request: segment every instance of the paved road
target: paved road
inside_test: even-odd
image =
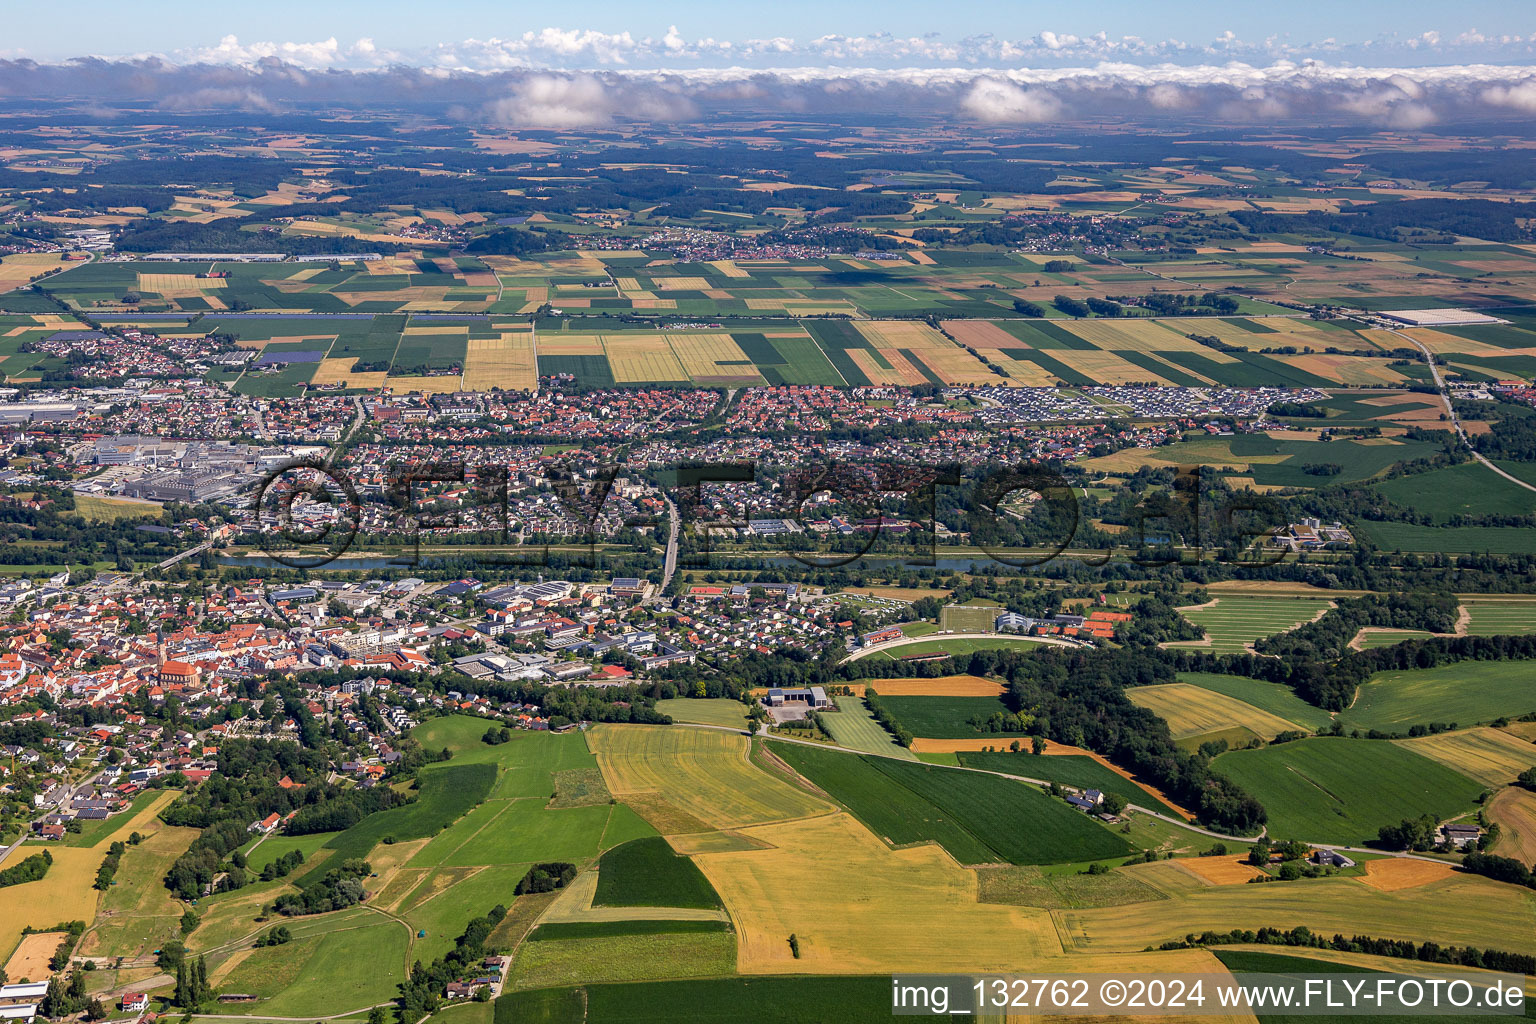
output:
[[[661,582],[652,595],[642,603],[650,604],[660,600],[665,594],[676,572],[680,526],[680,515],[670,496],[663,492],[662,496],[668,509],[670,526]]]
[[[1402,333],[1398,330],[1389,328],[1390,333],[1411,343],[1422,352],[1431,371],[1434,384],[1439,390],[1441,399],[1449,419],[1461,440],[1473,458],[1503,478],[1529,491],[1536,492],[1536,486],[1526,482],[1501,469],[1477,451],[1473,446],[1463,425],[1457,416],[1446,385],[1433,355],[1427,346],[1417,339]]]

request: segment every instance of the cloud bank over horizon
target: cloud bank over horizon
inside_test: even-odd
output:
[[[1021,43],[980,36],[949,44],[935,37],[823,37],[803,43],[790,39],[754,40],[743,44],[686,38],[674,28],[658,38],[548,28],[516,39],[429,45],[409,55],[381,49],[370,41],[244,44],[231,35],[210,47],[183,52],[40,62],[21,57],[0,59],[0,99],[66,102],[88,106],[105,117],[125,107],[183,111],[238,111],[272,116],[336,107],[431,110],[463,122],[533,130],[570,130],[622,123],[681,122],[736,115],[807,118],[903,112],[983,125],[1028,126],[1111,119],[1201,119],[1243,125],[1309,121],[1409,130],[1474,121],[1527,118],[1536,111],[1536,36],[1442,40],[1434,35],[1378,44],[1373,56],[1434,57],[1472,47],[1485,56],[1481,61],[1362,66],[1342,58],[1301,57],[1298,48],[1272,40],[1250,45],[1228,35],[1204,45],[1042,33]],[[1524,56],[1523,62],[1499,63],[1490,54]]]

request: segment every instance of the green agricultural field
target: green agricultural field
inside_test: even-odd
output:
[[[858,697],[843,696],[837,698],[837,711],[822,712],[818,717],[822,726],[840,746],[875,754],[883,754],[913,761],[917,757],[907,748],[899,745],[885,728],[876,722],[864,701]]]
[[[588,985],[583,988],[548,989],[510,993],[497,1000],[495,1024],[673,1024],[681,1019],[704,1024],[826,1024],[834,1019],[839,1024],[888,1024],[890,1017],[890,976],[780,977],[741,977],[686,981]]]
[[[641,906],[715,909],[721,906],[720,898],[703,874],[691,859],[676,854],[664,838],[653,837],[635,840],[608,850],[599,861],[599,876],[593,906]]]
[[[1131,803],[1179,818],[1177,811],[1139,786],[1089,757],[1078,755],[1035,756],[1029,753],[964,751],[957,754],[959,765],[1050,782],[1083,789],[1097,789],[1103,792],[1118,794]]]
[[[1536,632],[1536,601],[1514,599],[1502,601],[1496,598],[1480,598],[1473,600],[1463,600],[1463,606],[1469,614],[1468,633],[1474,635],[1516,635]]]
[[[1456,723],[1464,727],[1503,716],[1516,717],[1536,710],[1536,689],[1532,688],[1530,663],[1514,661],[1472,661],[1448,664],[1429,669],[1379,673],[1363,684],[1353,705],[1338,717],[1348,727],[1405,733],[1411,725],[1435,722]]]
[[[1386,552],[1408,552],[1503,555],[1536,553],[1536,531],[1518,527],[1439,527],[1393,522],[1360,521],[1354,527],[1377,547]]]
[[[997,697],[890,696],[880,695],[879,700],[897,721],[917,737],[937,739],[971,739],[995,736],[999,738],[1024,736],[1023,728],[996,732],[979,730],[970,723],[974,720],[985,721],[1000,713],[1017,724],[1017,716]],[[868,685],[878,693],[878,680],[869,680]]]
[[[994,776],[884,758],[836,753],[796,744],[774,744],[773,751],[846,806],[873,831],[895,846],[935,840],[963,863],[1007,862],[1029,864],[1087,860],[1118,855],[1130,850],[1124,841],[1064,802],[1051,798],[1033,787]],[[1017,828],[1020,820],[1033,823],[1030,829]]]
[[[1310,620],[1327,608],[1329,602],[1323,599],[1283,596],[1269,597],[1220,595],[1208,606],[1182,610],[1183,617],[1205,629],[1209,643],[1181,643],[1169,645],[1177,647],[1198,647],[1218,654],[1239,653],[1249,644],[1261,638],[1287,631]]]
[[[1304,701],[1290,688],[1282,684],[1241,676],[1215,673],[1185,672],[1178,675],[1179,681],[1203,688],[1239,700],[1310,730],[1316,731],[1326,728],[1332,721],[1328,712]]]
[[[1440,820],[1471,810],[1484,787],[1464,776],[1394,744],[1377,740],[1334,738],[1312,738],[1259,749],[1228,752],[1213,762],[1217,771],[1231,779],[1266,806],[1270,834],[1275,838],[1356,845],[1375,838],[1381,826],[1430,813]]]
[[[294,850],[301,851],[307,862],[314,857],[316,852],[337,837],[340,833],[330,832],[298,836],[274,835],[259,839],[244,848],[249,870],[258,873],[269,863]]]
[[[1443,524],[1455,516],[1467,514],[1484,515],[1523,516],[1536,512],[1536,494],[1498,475],[1479,462],[1469,461],[1458,465],[1386,480],[1373,485],[1373,489],[1395,503],[1432,517],[1437,524]]]

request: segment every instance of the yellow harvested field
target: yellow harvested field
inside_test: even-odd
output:
[[[1010,334],[997,324],[989,321],[969,320],[942,320],[942,327],[961,344],[978,349],[1015,349],[1028,346],[1019,339]]]
[[[1393,892],[1416,887],[1453,876],[1452,865],[1406,858],[1386,857],[1367,861],[1364,865],[1366,874],[1362,880],[1364,884],[1385,892]]]
[[[701,277],[667,276],[652,277],[653,288],[659,291],[682,290],[705,290],[711,287],[707,278]]]
[[[4,966],[4,974],[10,984],[28,981],[43,981],[51,975],[50,962],[60,943],[66,936],[66,932],[42,932],[24,936]]]
[[[1025,967],[1062,952],[1048,913],[1028,908],[977,903],[976,873],[960,867],[936,844],[893,851],[849,815],[841,812],[799,821],[760,826],[744,831],[772,849],[698,855],[694,858],[722,898],[737,928],[738,968],[742,973],[875,973],[895,970],[982,971]],[[786,940],[791,933],[797,936],[801,957],[794,958]]]
[[[743,852],[748,850],[769,849],[770,845],[763,841],[735,831],[710,832],[672,835],[666,838],[676,853],[687,856],[709,853]]]
[[[403,333],[408,336],[467,335],[469,330],[468,325],[459,325],[449,324],[435,325],[428,326],[406,327]]]
[[[396,376],[388,378],[387,385],[394,394],[407,394],[415,391],[426,395],[439,394],[450,394],[462,389],[460,374],[449,376]]]
[[[611,792],[622,799],[634,794],[662,796],[668,803],[718,829],[829,813],[835,809],[829,803],[757,767],[748,760],[749,746],[746,736],[718,730],[676,728],[663,726],[599,725],[588,732],[588,740]]]
[[[998,682],[974,675],[963,674],[931,678],[896,678],[873,680],[865,684],[883,696],[995,696],[1003,693],[1003,686]]]
[[[1158,685],[1128,687],[1125,692],[1135,705],[1151,710],[1165,720],[1176,739],[1216,732],[1241,726],[1268,740],[1281,732],[1297,730],[1296,724],[1237,699],[1186,683],[1171,683]]]
[[[732,382],[764,383],[755,365],[728,333],[687,332],[663,335],[686,373],[699,384]]]
[[[353,372],[351,368],[356,364],[357,358],[350,356],[322,359],[317,366],[315,373],[311,380],[311,384],[316,386],[340,384],[344,387],[358,389],[364,388],[369,389],[383,387],[388,380],[387,371]]]
[[[1476,876],[1455,874],[1400,893],[1386,892],[1351,878],[1327,878],[1296,884],[1217,886],[1187,893],[1172,899],[1112,907],[1053,912],[1063,941],[1073,949],[1096,952],[1139,949],[1206,930],[1225,931],[1244,923],[1282,928],[1305,926],[1322,935],[1338,932],[1422,942],[1427,940],[1528,953],[1536,952],[1536,893]]]
[[[1061,325],[1068,331],[1104,350],[1148,352],[1184,351],[1205,354],[1212,350],[1153,320],[1119,319],[1102,320],[1072,320]]]
[[[598,336],[608,360],[615,383],[636,383],[686,381],[688,376],[663,335],[612,334]]]
[[[1489,786],[1502,786],[1511,783],[1522,772],[1536,765],[1536,746],[1522,738],[1500,729],[1481,727],[1394,742]]]
[[[533,391],[537,389],[537,362],[533,336],[528,331],[510,334],[503,334],[498,338],[473,338],[468,340],[463,385],[466,390],[487,391],[496,388],[511,391]]]
[[[1407,379],[1384,360],[1370,357],[1314,353],[1287,357],[1288,364],[1309,373],[1346,385],[1401,384]]]
[[[25,927],[49,927],[62,921],[79,920],[89,922],[94,920],[99,893],[92,886],[104,854],[104,849],[49,846],[54,861],[45,878],[0,889],[0,950],[11,950],[16,946]],[[12,866],[42,851],[43,846],[28,843],[21,846],[7,860],[4,866]]]
[[[140,291],[157,293],[169,298],[196,296],[207,290],[221,289],[227,287],[227,278],[202,278],[189,274],[147,274],[139,273],[137,277],[137,286]]]
[[[540,337],[538,344],[539,351],[546,355],[604,355],[604,349],[601,337],[596,335],[553,335],[547,334]]]
[[[1519,787],[1506,787],[1495,795],[1486,805],[1486,812],[1490,820],[1500,825],[1500,836],[1491,853],[1514,858],[1529,866],[1536,864],[1536,794]]]
[[[750,273],[732,261],[725,260],[709,261],[708,265],[712,266],[727,278],[739,279],[750,278]]]
[[[1171,384],[1169,380],[1110,351],[1064,349],[1051,352],[1054,358],[1089,378],[1104,384],[1151,383],[1156,384]]]
[[[66,262],[61,254],[51,253],[21,253],[5,255],[0,261],[0,292],[8,291],[29,284],[34,277],[65,267],[84,264]]]
[[[914,753],[947,753],[981,751],[990,748],[1001,750],[1007,746],[1007,740],[999,737],[985,738],[942,739],[926,738],[914,738],[910,748]],[[883,687],[876,692],[884,693]]]
[[[1236,856],[1202,857],[1183,858],[1173,861],[1176,865],[1194,874],[1203,881],[1216,886],[1248,883],[1253,878],[1262,876],[1263,872],[1256,867],[1246,863],[1245,857]]]
[[[861,368],[885,378],[881,383],[922,384],[929,379],[911,362],[915,359],[947,384],[1001,383],[1000,379],[968,352],[925,323],[917,321],[858,321],[854,325],[893,367],[886,371],[871,360],[858,358],[859,350],[849,350]]]

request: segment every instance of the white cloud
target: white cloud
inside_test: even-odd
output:
[[[974,83],[961,102],[961,111],[981,121],[1000,123],[1028,123],[1049,121],[1061,115],[1062,104],[1055,96],[1042,90],[1025,89],[1006,81],[986,77]]]

